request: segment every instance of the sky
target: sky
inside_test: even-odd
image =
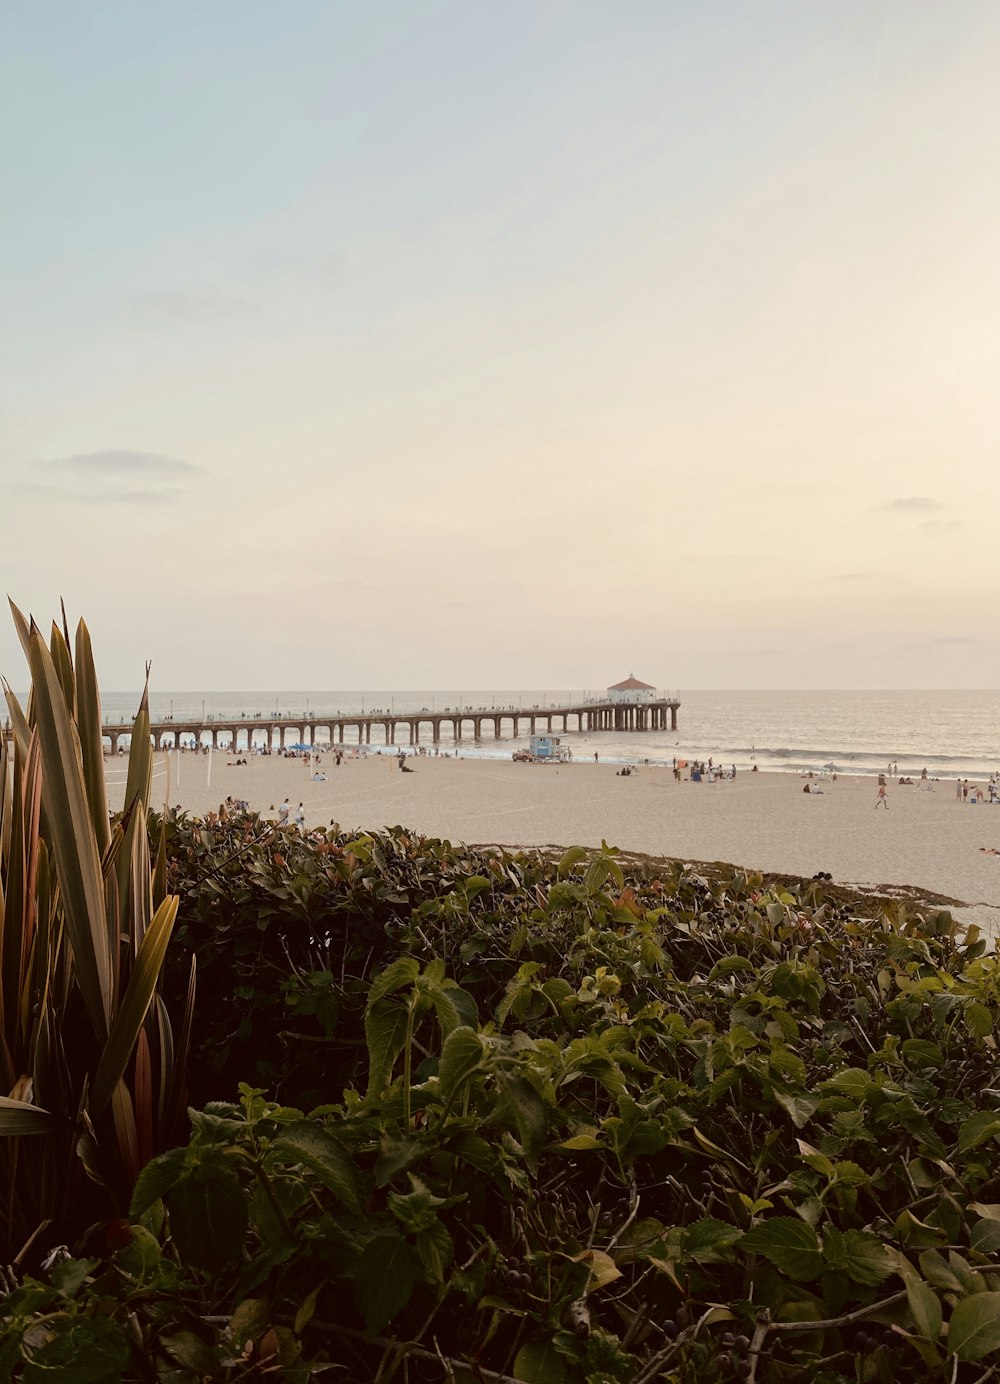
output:
[[[1000,338],[1000,7],[992,0],[688,0],[376,0],[173,0],[169,7],[144,0],[42,0],[0,12],[0,572],[11,598],[47,625],[63,596],[72,619],[86,617],[106,689],[138,687],[147,658],[159,688],[602,687],[629,672],[666,688],[999,688]],[[20,685],[23,661],[11,621],[0,617],[0,671]]]

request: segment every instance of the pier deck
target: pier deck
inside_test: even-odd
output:
[[[662,697],[645,702],[589,701],[567,706],[445,708],[440,710],[397,711],[393,709],[340,715],[319,714],[296,717],[263,715],[235,718],[209,718],[160,721],[150,726],[154,747],[177,746],[182,739],[234,750],[265,744],[276,750],[298,744],[399,744],[398,733],[405,727],[409,737],[401,743],[417,746],[422,736],[433,744],[442,741],[442,726],[450,728],[452,741],[483,740],[483,726],[492,728],[493,739],[502,739],[505,731],[511,738],[534,733],[544,723],[545,730],[568,732],[677,730],[678,698]],[[103,735],[114,755],[122,738],[131,736],[131,724],[104,724]],[[381,731],[381,737],[373,738],[373,730]]]

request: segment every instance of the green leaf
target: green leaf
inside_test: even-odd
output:
[[[1000,1250],[1000,1224],[995,1220],[986,1218],[977,1221],[970,1232],[970,1247],[983,1255],[992,1255]]]
[[[32,685],[31,704],[42,757],[42,800],[64,907],[65,924],[81,993],[93,1030],[103,1042],[109,1031],[113,998],[113,962],[108,928],[101,861],[85,788],[81,749],[77,729],[69,713],[53,661],[37,629],[28,641]]]
[[[792,1093],[773,1087],[773,1094],[776,1101],[787,1111],[796,1127],[801,1128],[811,1119],[819,1106],[820,1102],[818,1098],[804,1093]]]
[[[748,958],[741,955],[730,955],[721,958],[713,967],[709,975],[709,980],[713,980],[731,975],[738,972],[753,972],[755,968]]]
[[[377,976],[370,989],[367,1006],[370,1011],[387,995],[411,985],[417,980],[420,970],[419,963],[413,957],[399,957]]]
[[[911,1313],[917,1330],[922,1336],[933,1342],[937,1341],[941,1333],[942,1317],[942,1309],[940,1299],[928,1284],[919,1279],[908,1277],[907,1286],[907,1295]]]
[[[62,1297],[69,1299],[75,1297],[80,1288],[99,1263],[97,1259],[69,1259],[58,1264],[52,1271],[52,1282]]]
[[[444,1043],[439,1064],[438,1075],[440,1080],[442,1097],[446,1103],[450,1102],[460,1087],[480,1066],[484,1053],[483,1043],[479,1033],[467,1026],[460,1026],[450,1033]]]
[[[75,642],[76,686],[76,712],[80,738],[83,769],[92,822],[99,853],[103,856],[110,840],[102,734],[100,697],[89,631],[82,619],[77,626]]]
[[[249,1207],[247,1197],[237,1175],[223,1153],[212,1149],[213,1157],[200,1161],[186,1171],[165,1196],[173,1240],[182,1261],[211,1273],[219,1271],[242,1252],[248,1223]]]
[[[824,1231],[824,1258],[829,1269],[843,1271],[855,1282],[869,1286],[877,1286],[896,1269],[896,1258],[875,1235],[857,1230],[840,1231],[828,1225]]]
[[[958,1140],[958,1152],[963,1153],[978,1147],[1000,1134],[1000,1117],[995,1112],[983,1111],[968,1118],[960,1126]]]
[[[297,1335],[301,1335],[313,1317],[318,1297],[325,1284],[320,1282],[312,1290],[304,1300],[299,1307],[294,1320],[294,1330]]]
[[[404,1238],[395,1234],[381,1234],[369,1241],[361,1255],[354,1270],[354,1292],[356,1302],[364,1317],[368,1333],[375,1333],[387,1324],[407,1303],[420,1276],[419,1262]]]
[[[738,1227],[718,1219],[709,1217],[700,1219],[688,1226],[684,1234],[683,1245],[684,1254],[701,1262],[719,1262],[732,1256],[725,1256],[720,1252],[733,1246],[741,1239],[741,1233]]]
[[[566,1377],[566,1366],[563,1357],[559,1354],[551,1340],[547,1338],[534,1338],[521,1347],[515,1359],[513,1367],[513,1376],[526,1384],[564,1384]]]
[[[992,1012],[984,1005],[979,1003],[972,1003],[967,1006],[964,1012],[965,1023],[972,1036],[979,1039],[989,1035],[993,1030],[994,1025]]]
[[[0,1097],[0,1137],[29,1135],[51,1133],[59,1122],[55,1116],[35,1105],[7,1097]]]
[[[504,1081],[504,1091],[508,1108],[513,1115],[521,1143],[530,1162],[534,1163],[540,1154],[548,1129],[549,1108],[527,1080],[512,1076]]]
[[[961,1280],[940,1253],[933,1249],[929,1249],[920,1254],[919,1261],[921,1269],[926,1279],[935,1287],[942,1291],[961,1293],[965,1292]]]
[[[914,1039],[908,1039],[901,1045],[901,1051],[904,1058],[911,1066],[918,1067],[941,1068],[945,1061],[943,1052],[938,1044],[926,1040]]]
[[[43,1380],[58,1380],[60,1384],[115,1384],[124,1378],[130,1355],[128,1342],[120,1324],[105,1317],[76,1315],[50,1318],[45,1324],[45,1331],[40,1343],[31,1351],[31,1360],[20,1377],[28,1384],[39,1384]]]
[[[184,1170],[188,1157],[186,1149],[178,1147],[171,1149],[153,1159],[142,1169],[135,1184],[129,1210],[130,1219],[136,1220],[154,1203],[164,1197],[167,1192],[176,1182]]]
[[[159,907],[143,937],[136,956],[127,988],[116,1013],[94,1077],[90,1107],[93,1116],[100,1114],[109,1102],[135,1050],[138,1037],[153,998],[178,910],[178,897],[168,896]]]
[[[557,877],[561,879],[571,872],[575,866],[587,858],[588,852],[584,847],[572,847],[564,853],[558,864]]]
[[[971,1362],[978,1361],[1000,1348],[1000,1292],[983,1292],[962,1298],[956,1305],[950,1318],[947,1341],[948,1351],[962,1361]]]
[[[227,1332],[229,1349],[236,1355],[242,1354],[245,1346],[265,1333],[270,1324],[270,1313],[268,1300],[264,1298],[249,1298],[241,1302],[232,1315]]]
[[[775,1217],[764,1222],[745,1234],[739,1243],[741,1249],[765,1256],[783,1273],[794,1280],[804,1282],[814,1280],[824,1267],[819,1241],[815,1232],[800,1219],[788,1217]]]
[[[288,1127],[273,1144],[274,1156],[297,1162],[311,1171],[344,1205],[359,1215],[363,1214],[363,1204],[359,1174],[348,1152],[329,1131],[309,1121],[302,1121]]]
[[[392,1139],[385,1135],[382,1141],[381,1149],[375,1167],[375,1182],[378,1187],[383,1187],[399,1173],[407,1168],[421,1157],[425,1151],[424,1146],[416,1140],[408,1139]]]
[[[452,1239],[446,1227],[439,1221],[435,1221],[416,1234],[414,1241],[416,1252],[426,1276],[431,1280],[438,1283],[443,1282],[445,1273],[455,1255]]]
[[[393,1066],[404,1045],[407,1025],[407,1012],[401,1005],[391,1002],[384,1002],[377,1007],[369,1007],[365,1017],[365,1028],[369,1059],[368,1097],[382,1094],[389,1083]]]
[[[212,1374],[214,1362],[211,1351],[205,1342],[193,1332],[184,1331],[161,1337],[161,1343],[166,1353],[180,1365],[194,1373],[199,1379]]]

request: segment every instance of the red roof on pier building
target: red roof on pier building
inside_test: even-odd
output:
[[[634,674],[630,674],[628,678],[616,684],[609,686],[608,691],[647,690],[655,690],[653,685],[647,684],[635,678]]]

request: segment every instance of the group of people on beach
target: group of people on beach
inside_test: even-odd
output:
[[[968,779],[956,779],[956,799],[964,805],[975,805],[983,803],[996,804],[1000,803],[1000,784],[995,774],[990,777],[986,790],[975,783],[970,785]]]
[[[707,762],[701,761],[696,761],[691,764],[690,769],[689,780],[693,782],[712,782],[726,780],[735,780],[737,771],[734,762],[728,772],[721,765],[716,767],[711,756]],[[681,777],[681,770],[687,766],[685,761],[674,758],[673,763],[674,778],[679,781]]]
[[[287,796],[276,810],[273,803],[268,810],[268,817],[273,820],[272,814],[276,813],[277,822],[279,826],[287,826],[290,821],[301,830],[305,830],[305,813],[304,806],[301,801],[293,811],[288,797]]]

